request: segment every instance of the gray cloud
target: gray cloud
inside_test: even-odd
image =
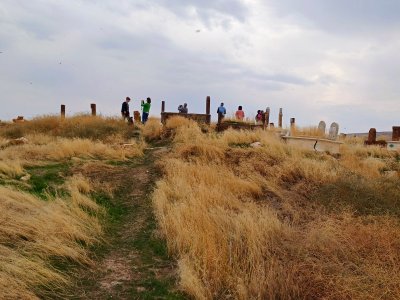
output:
[[[56,2],[48,0],[20,1],[3,0],[0,4],[0,98],[0,119],[10,119],[20,113],[28,117],[40,114],[58,113],[60,103],[67,104],[67,113],[89,110],[90,102],[96,102],[101,113],[118,115],[120,103],[128,94],[133,99],[132,108],[138,109],[138,100],[150,96],[154,99],[153,114],[158,115],[161,100],[167,100],[167,109],[175,110],[179,103],[188,102],[191,111],[203,112],[205,96],[210,95],[214,106],[223,100],[232,113],[238,105],[243,105],[249,116],[257,110],[270,106],[277,118],[278,107],[283,107],[285,118],[296,117],[299,125],[316,125],[322,117],[328,122],[337,121],[348,131],[366,131],[375,124],[378,130],[388,130],[398,118],[400,110],[396,105],[400,90],[396,79],[400,77],[400,66],[397,59],[400,43],[394,37],[399,35],[396,2],[367,1],[367,7],[359,7],[359,2],[349,3],[342,1],[269,1],[191,1],[175,0],[138,1],[123,0],[119,1],[103,0],[94,2],[61,0]],[[392,36],[383,43],[382,38]]]
[[[291,16],[300,20],[303,18],[303,24],[309,23],[318,28],[332,32],[349,33],[361,33],[366,34],[379,32],[383,29],[397,29],[400,24],[400,2],[396,0],[384,0],[380,1],[374,0],[355,1],[339,0],[326,0],[322,1],[316,0],[300,0],[296,1],[282,0],[272,0],[267,3],[272,6],[281,16]]]

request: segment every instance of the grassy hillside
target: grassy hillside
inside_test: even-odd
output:
[[[200,299],[400,299],[400,154],[376,147],[364,147],[360,138],[347,138],[339,156],[297,149],[282,142],[274,131],[227,131],[217,134],[213,127],[200,126],[184,118],[172,118],[162,127],[158,119],[150,119],[145,126],[131,127],[117,119],[81,115],[63,120],[53,116],[40,117],[22,124],[1,124],[0,133],[0,298],[11,299],[97,298],[142,299],[160,298],[181,299],[187,296]],[[296,128],[298,135],[316,134],[314,128]],[[176,287],[176,273],[180,292]],[[254,148],[252,142],[261,142]]]
[[[27,299],[65,297],[65,288],[71,281],[71,266],[83,266],[88,267],[96,263],[93,259],[88,249],[95,244],[104,243],[102,225],[106,209],[96,203],[94,195],[102,192],[107,193],[113,188],[106,184],[100,185],[90,181],[77,170],[96,161],[110,162],[121,161],[143,155],[144,142],[128,139],[134,132],[119,120],[78,116],[61,121],[58,117],[47,116],[38,118],[22,124],[6,124],[0,128],[0,299]],[[129,148],[120,144],[130,142]],[[14,139],[25,137],[22,142]]]
[[[173,152],[163,159],[164,179],[158,182],[153,201],[160,227],[167,241],[169,252],[178,258],[181,288],[197,299],[300,299],[375,299],[380,298],[391,299],[400,298],[400,205],[399,154],[373,147],[366,148],[350,140],[340,157],[296,149],[285,145],[272,133],[227,131],[222,134],[204,133],[196,124],[183,119],[174,119],[165,127],[173,136]],[[262,143],[262,147],[254,148],[249,145],[257,141]]]

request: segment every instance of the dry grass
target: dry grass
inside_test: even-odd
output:
[[[69,279],[68,274],[53,266],[66,266],[72,264],[92,264],[88,251],[88,247],[98,242],[102,235],[102,229],[98,217],[104,214],[104,209],[95,203],[88,195],[93,192],[92,186],[83,176],[73,176],[68,178],[62,186],[57,186],[56,196],[47,195],[47,200],[40,199],[35,196],[0,184],[0,299],[34,299],[58,296],[57,291],[61,293]],[[72,160],[77,168],[81,161],[102,160],[122,160],[143,155],[144,141],[131,139],[134,128],[117,119],[85,116],[77,116],[63,120],[58,117],[48,116],[38,118],[22,124],[7,124],[0,127],[0,176],[1,184],[7,183],[30,189],[30,182],[17,181],[25,172],[24,167],[28,166],[45,165],[56,162],[60,163]],[[28,142],[12,143],[8,141],[24,136]],[[98,188],[109,192],[111,197],[112,188],[105,184]],[[57,196],[58,189],[66,196]]]
[[[294,127],[290,129],[290,134],[293,136],[305,136],[322,137],[326,137],[326,133],[319,130],[317,126],[302,127],[294,126]]]
[[[132,126],[128,126],[121,118],[111,118],[99,116],[95,117],[87,115],[77,115],[63,120],[58,116],[41,116],[27,122],[14,124],[9,124],[0,128],[0,136],[7,138],[17,138],[28,135],[37,134],[41,134],[69,138],[77,138],[108,141],[115,141],[123,139],[130,135],[130,131],[133,131]]]
[[[1,243],[0,250],[0,288],[2,296],[8,299],[35,299],[46,290],[60,289],[68,280],[66,276],[52,267],[52,261],[72,261],[83,264],[91,264],[85,247],[97,242],[102,233],[100,225],[96,215],[103,210],[84,194],[90,191],[89,183],[82,177],[74,177],[69,179],[66,186],[71,195],[68,199],[62,199],[58,198],[47,201],[41,200],[29,194],[7,187],[0,187],[0,239]]]
[[[178,257],[181,285],[184,290],[197,299],[322,299],[392,299],[400,297],[400,226],[396,213],[400,204],[399,178],[392,178],[388,184],[384,171],[398,168],[397,156],[382,149],[359,150],[349,147],[339,160],[326,154],[300,150],[283,144],[275,135],[264,131],[250,132],[228,130],[221,135],[203,134],[197,125],[181,121],[174,125],[174,153],[164,160],[165,179],[159,181],[153,196],[155,210],[160,227],[167,240],[169,250]],[[376,193],[361,194],[365,185],[378,189]],[[261,141],[262,147],[257,148],[248,147],[254,141]],[[346,187],[342,185],[347,179],[357,181]],[[369,210],[361,210],[367,203],[371,206]],[[326,199],[318,199],[321,192]]]
[[[160,138],[162,133],[162,126],[161,122],[159,118],[149,118],[145,125],[142,128],[142,134],[146,139],[151,140],[155,140]]]
[[[87,139],[74,139],[60,138],[49,136],[42,135],[30,135],[26,136],[29,142],[26,144],[6,147],[0,153],[0,174],[4,174],[10,177],[16,177],[23,174],[23,166],[30,165],[34,165],[44,161],[58,161],[67,160],[75,158],[90,159],[103,159],[122,160],[143,155],[143,150],[145,147],[145,142],[130,141],[130,145],[128,148],[118,144],[109,144],[99,141],[94,141]]]

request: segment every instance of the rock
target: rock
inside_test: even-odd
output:
[[[338,135],[339,129],[339,125],[335,122],[333,122],[330,127],[329,131],[329,135],[328,139],[335,140],[336,140]]]
[[[384,174],[386,177],[393,178],[398,177],[399,175],[397,171],[385,171]]]
[[[19,116],[15,119],[13,119],[11,120],[15,123],[18,123],[25,122],[24,117],[23,116]]]
[[[31,176],[32,175],[28,174],[20,178],[20,180],[25,182],[30,180]]]
[[[257,148],[262,146],[261,142],[253,142],[255,143],[251,143],[250,146],[250,147]]]
[[[24,138],[26,137],[22,137],[20,138],[19,138],[11,140],[8,141],[7,146],[16,145],[26,144],[28,143],[28,139]]]

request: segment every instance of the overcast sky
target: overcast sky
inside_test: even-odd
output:
[[[242,105],[247,115],[255,115],[257,110],[271,107],[272,121],[277,121],[279,107],[283,108],[285,125],[294,116],[299,126],[317,125],[320,120],[339,123],[341,132],[366,132],[372,126],[379,131],[391,130],[391,126],[400,124],[400,0],[394,0],[146,0],[84,0],[0,0],[0,120],[8,120],[22,114],[27,118],[45,114],[58,114],[62,103],[66,105],[68,114],[90,111],[90,103],[97,103],[98,111],[104,115],[119,115],[121,103],[127,95],[132,98],[131,109],[139,110],[139,100],[150,96],[153,101],[151,115],[160,114],[161,100],[166,100],[166,111],[176,111],[178,105],[187,101],[190,112],[204,113],[206,96],[211,96],[213,113],[222,100],[230,113],[234,113],[238,105]]]

